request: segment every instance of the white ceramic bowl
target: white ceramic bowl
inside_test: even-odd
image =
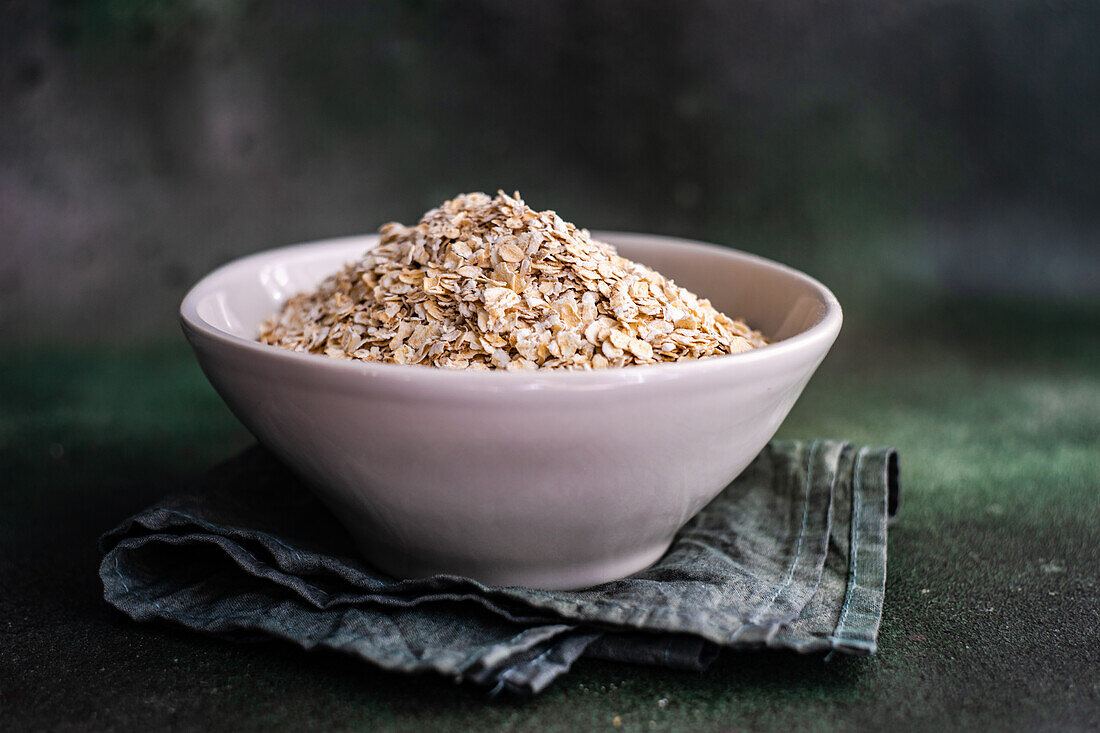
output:
[[[594,235],[617,246],[621,254],[650,266],[768,335],[775,343],[747,353],[697,361],[584,372],[470,372],[331,359],[260,344],[255,340],[260,324],[290,296],[309,289],[378,242],[376,236],[353,237],[275,249],[228,263],[201,280],[185,298],[180,309],[184,330],[207,377],[238,418],[312,486],[352,534],[369,563],[399,578],[453,573],[489,584],[557,588],[585,587],[628,575],[654,562],[666,551],[676,531],[735,478],[774,434],[839,333],[841,306],[827,288],[804,274],[765,259],[724,248],[657,236],[599,232]]]

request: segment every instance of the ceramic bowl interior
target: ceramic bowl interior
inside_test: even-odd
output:
[[[827,327],[826,314],[839,317],[840,309],[834,297],[823,285],[795,270],[763,258],[715,246],[652,235],[596,231],[592,236],[615,245],[621,255],[649,266],[702,297],[707,297],[718,310],[746,321],[778,344],[817,326]],[[311,290],[327,277],[377,243],[374,234],[293,246],[237,260],[216,273],[226,287],[188,298],[200,320],[221,332],[254,343],[261,323],[293,295]],[[731,270],[728,260],[735,258],[739,267]],[[280,252],[281,256],[272,261],[271,253]]]

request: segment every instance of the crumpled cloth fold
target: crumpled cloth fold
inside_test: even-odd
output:
[[[282,638],[306,648],[327,648],[351,654],[385,669],[404,672],[433,671],[501,691],[530,695],[540,692],[582,656],[700,670],[706,668],[722,649],[772,648],[868,655],[875,651],[885,589],[887,526],[896,512],[899,488],[897,451],[821,440],[772,442],[744,472],[680,531],[667,554],[651,567],[625,579],[578,591],[547,591],[516,587],[490,587],[455,575],[400,581],[375,570],[360,559],[338,521],[283,464],[261,447],[253,447],[211,471],[187,492],[171,496],[127,519],[101,538],[101,574],[106,600],[137,621],[163,620],[218,636]]]

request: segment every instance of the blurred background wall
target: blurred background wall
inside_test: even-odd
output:
[[[833,286],[853,317],[928,301],[1011,303],[1017,309],[1042,301],[1100,312],[1100,2],[883,0],[687,2],[432,2],[139,0],[8,0],[0,14],[0,328],[8,338],[69,342],[177,338],[176,307],[187,287],[212,267],[241,254],[302,240],[371,231],[387,220],[413,221],[424,210],[459,191],[518,189],[535,208],[552,208],[581,226],[658,232],[699,238],[757,252],[807,270]]]

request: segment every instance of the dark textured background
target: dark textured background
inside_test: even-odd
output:
[[[556,2],[531,4],[504,2],[209,2],[69,1],[4,3],[0,39],[0,329],[31,338],[175,337],[174,310],[186,287],[211,268],[243,253],[310,238],[370,231],[389,219],[412,221],[425,209],[460,190],[519,189],[535,207],[555,209],[582,226],[659,232],[707,239],[780,258],[834,284],[842,300],[887,296],[901,286],[974,295],[1090,300],[1100,299],[1100,5],[1084,2]]]
[[[0,513],[0,727],[7,729],[438,728],[605,729],[618,714],[625,729],[917,728],[1094,729],[1100,726],[1100,118],[1100,4],[1080,1],[584,2],[191,2],[116,0],[0,1]],[[206,384],[177,333],[176,308],[186,288],[209,269],[240,254],[301,240],[370,231],[388,219],[408,220],[456,191],[518,187],[530,203],[592,228],[619,228],[701,238],[757,252],[807,270],[833,287],[847,310],[844,334],[780,433],[785,437],[834,437],[900,447],[904,487],[902,519],[894,529],[880,653],[868,661],[753,655],[725,657],[705,676],[587,662],[533,703],[486,703],[475,689],[382,674],[339,658],[273,645],[243,647],[127,621],[100,600],[94,539],[118,520],[248,443],[249,438]]]

